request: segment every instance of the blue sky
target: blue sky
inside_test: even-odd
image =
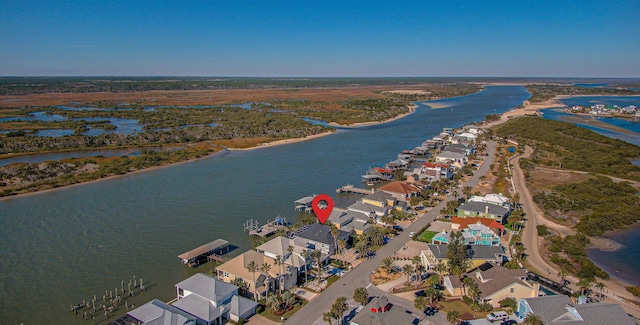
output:
[[[0,76],[288,76],[292,77],[323,76],[519,76],[542,77],[640,77],[640,0],[599,1],[348,1],[294,1],[234,1],[230,0],[184,1],[108,0],[57,1],[1,0],[0,5]]]

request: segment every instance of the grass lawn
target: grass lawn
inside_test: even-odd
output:
[[[282,315],[275,315],[273,314],[271,309],[267,306],[265,306],[263,311],[259,313],[258,314],[270,320],[277,322],[282,322],[281,317],[284,317],[285,320],[289,318],[290,316],[294,314],[301,308],[308,303],[307,302],[307,301],[303,299],[298,299],[298,301],[294,306],[294,308],[288,311]]]
[[[456,310],[461,314],[466,313],[470,313],[474,315],[476,319],[486,318],[485,317],[489,312],[478,312],[474,311],[466,304],[462,301],[459,300],[446,302],[446,301],[442,300],[438,303],[445,307],[441,312],[447,313],[451,311]]]
[[[421,233],[416,235],[414,235],[413,239],[417,241],[429,243],[431,243],[432,238],[439,232],[432,231],[426,230]]]

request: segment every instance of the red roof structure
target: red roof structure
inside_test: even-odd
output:
[[[453,216],[451,220],[451,224],[460,224],[459,228],[460,230],[464,229],[468,227],[468,225],[473,224],[480,223],[492,229],[499,229],[504,233],[504,226],[493,219],[487,218],[473,217],[461,218]]]

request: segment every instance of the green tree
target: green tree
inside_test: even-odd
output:
[[[425,297],[420,296],[415,299],[414,304],[415,308],[420,311],[424,311],[429,305],[426,300]]]
[[[432,286],[431,286],[424,289],[425,294],[429,299],[429,304],[432,304],[434,300],[439,300],[442,296],[442,291],[439,289]]]
[[[358,303],[364,306],[368,303],[369,298],[367,289],[363,287],[359,287],[361,288],[356,288],[354,292],[353,299]]]
[[[463,236],[461,231],[453,231],[449,234],[451,239],[447,246],[447,250],[446,255],[448,262],[449,271],[451,274],[459,276],[466,272],[469,266],[469,262]]]
[[[543,321],[541,317],[532,313],[528,313],[525,317],[522,324],[527,325],[543,325]]]
[[[319,284],[321,280],[322,260],[322,253],[318,250],[313,250],[311,253],[311,257],[315,259],[317,263],[317,278]]]
[[[334,318],[334,314],[330,311],[325,311],[322,315],[322,320],[327,323],[330,324],[332,324]]]
[[[270,290],[270,281],[271,277],[269,273],[271,266],[269,263],[266,262],[261,265],[261,270],[266,273],[265,283],[266,289],[265,293],[266,295],[266,299],[268,299],[268,293]]]
[[[407,284],[409,286],[411,274],[412,276],[414,272],[412,267],[408,264],[407,264],[402,267],[402,272],[407,278],[406,286]]]
[[[340,324],[342,321],[342,317],[343,319],[344,314],[347,310],[346,299],[347,301],[346,297],[338,297],[330,309],[332,313],[338,321]]]
[[[446,318],[448,322],[452,325],[457,325],[461,320],[461,315],[459,311],[455,310],[448,312]]]
[[[498,302],[499,303],[501,308],[506,309],[510,312],[508,313],[512,313],[516,310],[517,306],[517,302],[516,299],[511,297],[508,297]]]
[[[382,260],[382,269],[388,274],[392,273],[393,267],[393,260],[391,257],[387,257]]]
[[[334,224],[331,224],[330,227],[330,232],[334,240],[335,251],[337,255],[338,253],[339,255],[338,238],[340,233],[340,229]]]
[[[256,282],[255,278],[255,274],[258,269],[258,267],[254,261],[249,262],[246,267],[247,271],[252,273],[254,288],[255,286]],[[255,302],[256,300],[257,302],[257,297],[258,293],[255,287],[254,289],[254,294],[253,294]]]

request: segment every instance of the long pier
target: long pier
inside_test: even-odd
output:
[[[336,193],[340,194],[341,193],[350,193],[366,195],[373,194],[375,191],[375,189],[368,189],[358,188],[351,184],[347,184],[347,185],[341,187],[337,189],[336,188]]]
[[[250,229],[249,235],[253,236],[266,237],[276,232],[280,229],[286,228],[287,222],[285,218],[279,217],[272,221],[264,225],[259,227],[255,227],[254,229]]]

